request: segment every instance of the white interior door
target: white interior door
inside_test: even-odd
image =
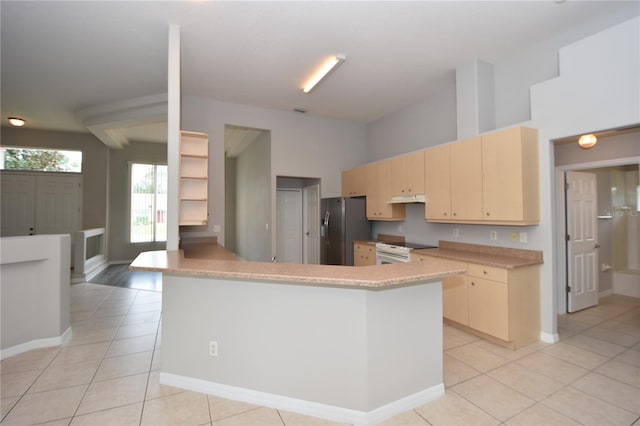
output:
[[[598,276],[597,187],[595,174],[570,171],[566,173],[567,190],[566,195],[568,240],[567,245],[568,272],[567,281],[567,312],[574,312],[598,304]]]
[[[314,185],[303,187],[303,218],[304,222],[303,227],[303,259],[304,263],[313,264],[320,264],[320,187],[318,183]]]
[[[34,175],[16,174],[3,172],[1,178],[1,225],[0,236],[16,236],[31,235],[35,233],[35,197],[36,179]]]
[[[277,189],[277,261],[284,263],[302,263],[302,202],[302,191],[299,189]]]

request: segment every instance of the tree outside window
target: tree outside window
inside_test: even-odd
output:
[[[50,172],[71,172],[80,173],[82,170],[82,151],[76,151],[30,148],[6,147],[1,148],[0,165],[0,169],[7,170],[39,171]]]

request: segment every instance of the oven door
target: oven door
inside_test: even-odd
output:
[[[401,263],[405,263],[410,261],[410,257],[406,255],[386,252],[376,251],[376,261],[377,265],[392,264]]]

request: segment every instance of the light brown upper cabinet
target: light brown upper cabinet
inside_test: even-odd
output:
[[[523,127],[518,127],[482,136],[482,161],[483,177],[482,181],[483,207],[484,222],[506,222],[521,225],[537,224],[539,220],[539,185],[538,134],[537,130]]]
[[[425,215],[426,219],[435,221],[442,220],[451,220],[451,183],[450,160],[450,144],[438,146],[425,151]]]
[[[400,220],[404,220],[405,216],[405,204],[388,204],[391,197],[391,160],[386,160],[375,163],[371,163],[366,166],[366,192],[367,196],[366,201],[367,218],[370,220],[383,220],[387,221]]]
[[[391,196],[417,195],[424,194],[424,173],[425,169],[424,160],[424,151],[418,152],[394,158],[391,161]]]
[[[482,147],[481,138],[474,138],[455,143],[450,145],[451,189],[451,214],[453,220],[468,221],[478,221],[483,219],[482,200]]]
[[[366,165],[352,169],[343,171],[342,174],[341,189],[343,197],[351,197],[366,196]]]
[[[523,127],[516,127],[475,138],[433,148],[425,152],[425,194],[427,200],[425,214],[426,219],[433,222],[451,222],[522,226],[539,224],[539,199],[537,130]]]

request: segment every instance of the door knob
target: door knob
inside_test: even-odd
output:
[[[595,248],[600,248],[600,244],[596,243],[595,246]]]

